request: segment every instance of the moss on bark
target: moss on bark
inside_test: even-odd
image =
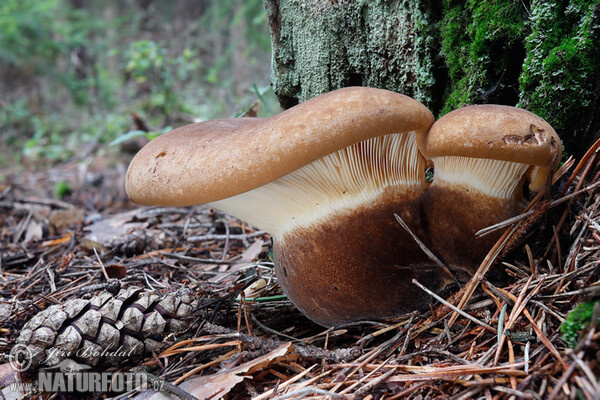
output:
[[[344,86],[365,86],[385,88],[407,94],[427,104],[431,102],[431,92],[434,84],[432,59],[434,37],[428,11],[419,0],[374,0],[338,1],[264,0],[271,29],[273,54],[272,59],[272,86],[285,108],[298,102]]]
[[[446,0],[442,2],[410,0],[263,0],[271,28],[273,51],[272,85],[283,106],[288,107],[298,102],[341,87],[356,85],[384,88],[406,94],[424,103],[438,116],[467,104],[496,103],[523,107],[545,118],[563,138],[568,153],[580,154],[585,150],[600,128],[600,2],[596,0],[567,0],[559,2],[547,0],[518,1],[510,0]]]
[[[532,4],[529,25],[530,34],[525,39],[527,53],[520,78],[520,97],[519,106],[526,108],[548,120],[562,136],[572,152],[579,153],[585,150],[590,138],[600,127],[599,103],[600,91],[600,2],[589,1],[573,1],[563,4],[552,1],[537,1]]]
[[[523,28],[525,24],[525,11],[520,2],[508,1],[468,1],[445,0],[444,4],[443,17],[440,26],[442,53],[449,71],[448,93],[442,114],[460,107],[465,104],[484,103],[515,104],[518,98],[517,81],[524,55],[522,42]]]

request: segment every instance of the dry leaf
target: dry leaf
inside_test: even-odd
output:
[[[263,278],[261,278],[253,283],[248,287],[244,290],[244,295],[246,299],[252,299],[256,297],[258,297],[263,293],[265,288],[267,285],[267,280]]]
[[[0,386],[7,386],[11,384],[16,382],[16,378],[17,374],[10,365],[9,363],[4,363],[6,364],[0,364]]]
[[[43,223],[37,222],[32,220],[28,224],[24,240],[23,241],[24,244],[34,241],[40,241],[43,237]]]
[[[226,370],[212,375],[196,377],[188,380],[178,386],[183,390],[199,399],[209,398],[212,400],[218,400],[226,396],[233,387],[248,377],[247,375],[266,368],[272,363],[277,361],[293,350],[292,342],[288,342],[283,344],[274,350],[262,356],[238,366],[230,370]],[[156,392],[146,391],[136,396],[135,400],[149,399],[154,400],[168,400],[173,398],[166,394]]]
[[[138,213],[137,209],[119,214],[113,215],[105,219],[84,228],[85,233],[86,231],[85,239],[107,246],[117,238],[127,237],[131,231],[147,228],[148,223],[144,222],[130,222]]]
[[[256,260],[262,251],[262,248],[264,244],[264,240],[258,239],[254,243],[244,250],[245,251],[241,254],[241,258],[233,264],[232,264],[228,270],[229,272],[233,272],[244,268],[252,265],[254,260]]]

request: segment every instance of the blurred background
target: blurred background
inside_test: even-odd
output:
[[[269,87],[270,57],[269,29],[261,0],[192,1],[176,0],[115,0],[95,1],[73,0],[1,0],[0,8],[0,168],[42,161],[64,161],[89,149],[104,151],[141,135],[151,136],[195,121],[246,114],[270,115],[280,109]]]

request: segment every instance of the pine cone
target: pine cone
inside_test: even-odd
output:
[[[166,346],[162,341],[168,334],[182,331],[188,328],[192,320],[193,312],[197,307],[197,301],[190,290],[184,289],[162,296],[151,292],[143,292],[142,288],[133,287],[121,290],[116,296],[104,291],[88,300],[74,299],[59,305],[53,305],[42,311],[25,324],[16,343],[27,346],[31,354],[32,369],[41,366],[45,368],[55,366],[67,359],[78,361],[90,366],[103,365],[117,365],[125,359],[139,359],[155,352],[159,352]]]

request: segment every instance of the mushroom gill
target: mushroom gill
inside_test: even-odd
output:
[[[444,184],[461,185],[491,196],[501,199],[511,199],[522,200],[523,188],[522,183],[526,172],[531,169],[529,165],[522,163],[489,159],[451,156],[432,158],[434,166],[436,186]]]
[[[269,232],[276,238],[283,236],[287,231],[320,223],[324,220],[351,212],[358,207],[375,204],[384,192],[401,190],[400,197],[402,201],[416,198],[428,185],[424,176],[426,164],[425,160],[418,150],[414,132],[385,135],[365,140],[334,152],[312,162],[270,183],[232,197],[211,203],[215,207]]]

